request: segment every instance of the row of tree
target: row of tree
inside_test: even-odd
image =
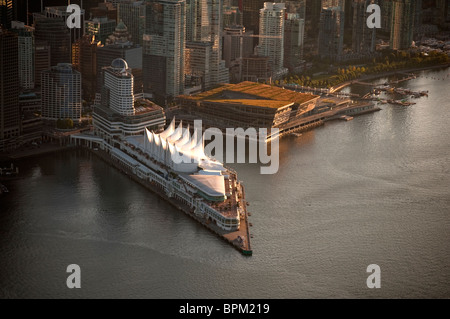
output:
[[[440,64],[450,63],[450,59],[447,54],[434,51],[426,55],[419,52],[395,52],[392,51],[384,53],[381,57],[372,59],[372,62],[363,66],[341,66],[336,68],[333,72],[329,72],[326,76],[319,76],[315,77],[310,74],[288,74],[284,79],[285,83],[311,87],[328,88],[335,86],[347,81],[353,80],[365,75],[372,74],[382,73],[401,69],[423,67]]]

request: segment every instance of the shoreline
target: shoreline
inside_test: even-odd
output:
[[[50,154],[67,150],[73,149],[75,146],[68,145],[64,146],[59,145],[50,143],[45,143],[40,146],[42,147],[26,150],[14,151],[10,153],[0,154],[0,162],[3,162],[19,160],[40,156]]]
[[[380,73],[363,76],[349,81],[347,81],[336,86],[330,88],[330,93],[334,93],[339,91],[346,87],[355,83],[355,82],[362,81],[373,80],[379,78],[388,77],[396,74],[401,72],[402,73],[410,73],[423,71],[428,70],[443,68],[443,69],[448,68],[450,67],[450,64],[446,64],[442,65],[436,65],[418,68],[400,69],[387,72]]]

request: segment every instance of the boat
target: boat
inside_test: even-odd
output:
[[[17,176],[19,173],[19,168],[14,166],[12,163],[10,167],[6,167],[0,168],[0,177],[6,177],[8,178]]]

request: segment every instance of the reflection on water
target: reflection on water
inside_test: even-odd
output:
[[[250,202],[254,256],[246,258],[174,208],[91,154],[83,151],[74,151],[18,162],[23,178],[5,182],[11,192],[0,196],[0,297],[76,297],[231,298],[402,297],[450,297],[450,188],[450,121],[448,83],[429,78],[443,78],[450,70],[422,72],[420,77],[400,85],[416,90],[430,90],[430,97],[415,100],[418,104],[410,107],[382,105],[383,111],[358,117],[349,122],[331,122],[299,137],[286,137],[280,142],[281,166],[276,175],[259,175],[260,164],[232,164],[245,184],[247,197]],[[82,290],[68,290],[65,285],[67,264],[78,263],[82,270]],[[366,267],[373,262],[381,266],[383,288],[376,290],[366,288]],[[369,88],[355,86],[346,90],[365,94]]]

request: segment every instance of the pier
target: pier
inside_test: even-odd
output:
[[[240,226],[238,230],[227,231],[221,228],[208,218],[204,218],[196,214],[194,209],[176,197],[169,197],[162,187],[158,187],[157,183],[144,179],[138,176],[131,170],[129,166],[121,162],[118,158],[114,157],[114,158],[107,152],[98,148],[93,149],[85,144],[84,147],[91,152],[120,171],[127,175],[128,177],[154,193],[179,210],[183,212],[204,227],[232,246],[244,255],[248,256],[252,256],[252,250],[250,240],[251,237],[249,228],[250,224],[248,220],[247,203],[245,199],[245,192],[244,187],[241,182],[237,183],[238,191],[244,213],[240,214]],[[84,146],[81,142],[78,146]]]
[[[279,126],[279,131],[278,135],[269,135],[267,138],[268,141],[276,137],[280,138],[285,135],[307,131],[323,125],[328,121],[339,119],[344,119],[347,121],[351,119],[355,116],[373,112],[380,111],[381,109],[373,104],[365,102],[367,103],[350,104],[352,103],[338,105],[340,106],[330,107],[327,111],[302,117],[294,118]]]

